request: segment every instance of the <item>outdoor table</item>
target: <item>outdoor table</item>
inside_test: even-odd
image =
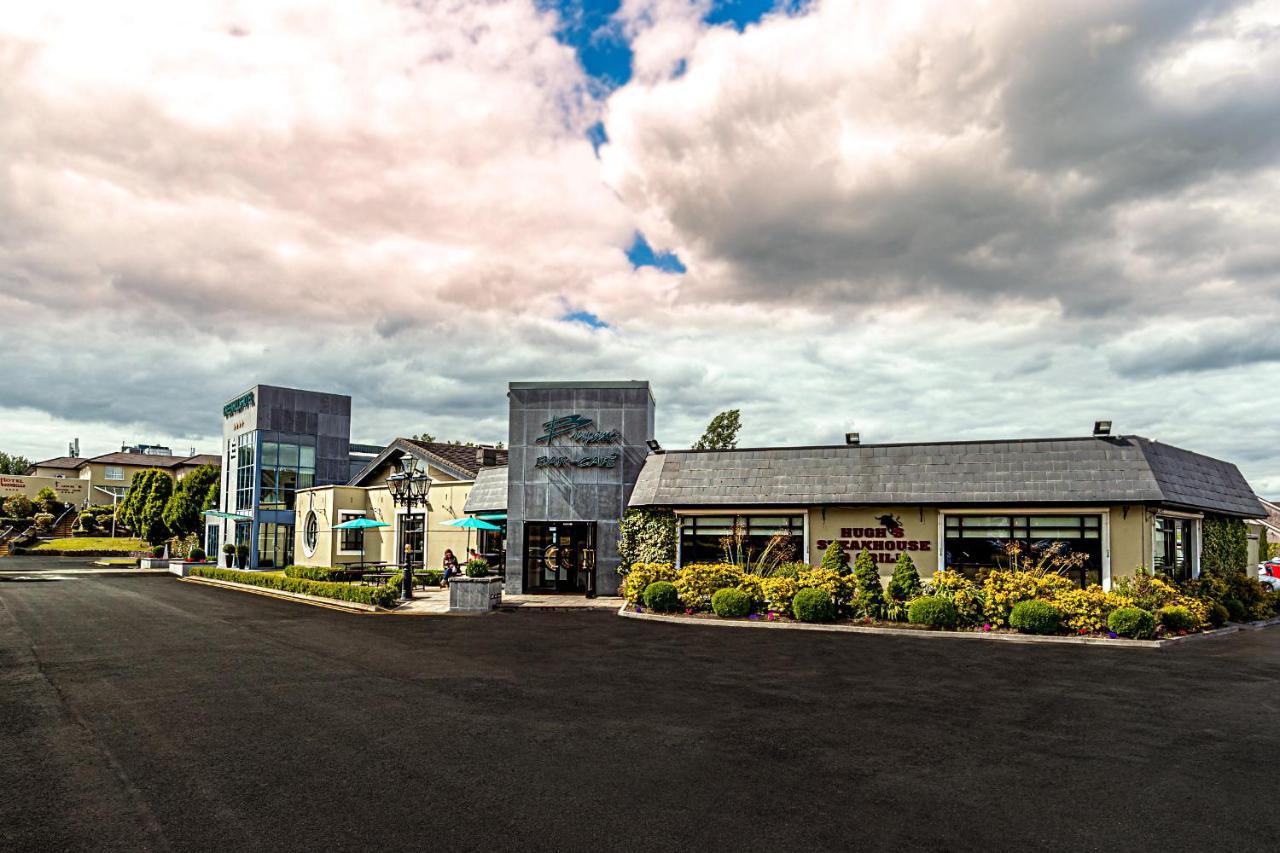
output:
[[[395,576],[394,572],[379,571],[375,572],[364,572],[363,579],[367,581],[381,581],[385,583]],[[372,583],[369,585],[376,585]]]

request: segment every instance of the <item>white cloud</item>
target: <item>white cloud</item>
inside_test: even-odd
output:
[[[530,2],[276,2],[17,4],[0,16],[0,336],[0,448],[40,456],[59,454],[74,433],[87,451],[110,451],[121,438],[212,447],[220,401],[258,381],[337,390],[355,396],[355,438],[372,441],[423,430],[458,439],[504,439],[504,383],[516,379],[649,377],[659,402],[659,435],[669,447],[693,440],[716,409],[740,405],[750,445],[836,441],[855,424],[868,441],[1084,433],[1094,418],[1238,461],[1260,490],[1280,493],[1280,426],[1270,412],[1278,353],[1266,339],[1280,315],[1280,93],[1274,3],[815,3],[738,30],[706,25],[704,0],[626,0],[616,19],[635,51],[635,78],[600,102],[571,50],[555,40],[556,19]],[[632,268],[623,254],[638,227],[656,248],[674,250],[690,270],[683,277]],[[569,310],[591,311],[609,325],[599,330],[559,320]],[[584,132],[600,118],[610,139],[597,160]]]

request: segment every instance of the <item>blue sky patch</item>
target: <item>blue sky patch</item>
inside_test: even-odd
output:
[[[562,322],[577,323],[582,324],[594,329],[609,328],[609,324],[601,319],[595,314],[589,311],[578,309],[566,313],[560,318]]]
[[[675,253],[667,252],[655,252],[641,232],[636,232],[632,246],[627,251],[627,256],[636,269],[649,265],[667,273],[682,274],[686,272],[686,268]]]

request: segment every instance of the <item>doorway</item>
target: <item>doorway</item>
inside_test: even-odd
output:
[[[525,591],[532,593],[553,593],[586,594],[594,589],[595,522],[526,522],[524,555]]]

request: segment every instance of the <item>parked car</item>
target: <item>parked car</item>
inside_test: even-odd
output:
[[[1274,591],[1280,590],[1280,558],[1274,558],[1258,564],[1258,580],[1269,588]]]

